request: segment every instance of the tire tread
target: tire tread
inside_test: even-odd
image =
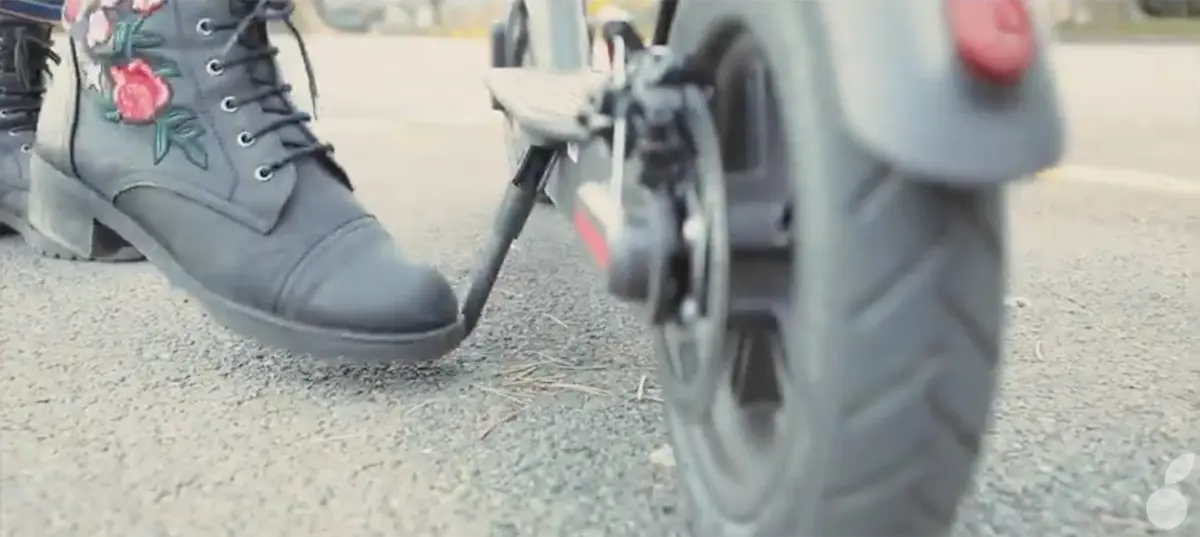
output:
[[[879,258],[903,259],[876,281],[860,281],[846,288],[864,290],[849,300],[852,305],[839,324],[856,327],[855,333],[891,338],[898,346],[885,356],[870,355],[870,337],[844,339],[843,385],[827,393],[843,395],[838,402],[839,443],[855,437],[854,453],[869,453],[870,466],[891,469],[866,480],[845,481],[853,472],[836,473],[824,485],[821,535],[882,534],[940,535],[948,532],[979,455],[995,381],[1004,282],[1002,270],[977,270],[981,255],[997,268],[1003,263],[1001,220],[997,211],[986,211],[987,199],[1001,196],[995,190],[961,191],[896,175],[888,166],[878,166],[852,190],[856,198],[846,219],[857,227],[850,236],[877,236],[862,243],[878,244],[879,234],[898,236],[916,231],[926,239],[904,251],[892,251]],[[903,365],[887,364],[901,371],[882,386],[855,385],[855,371],[876,366],[881,359],[903,361]],[[923,334],[899,333],[899,329],[912,325],[904,317],[931,309],[937,315],[923,323]],[[926,435],[927,440],[916,440],[921,449],[898,449],[904,440],[867,442],[863,438],[889,439],[901,434]],[[896,431],[897,424],[916,425],[918,431]]]

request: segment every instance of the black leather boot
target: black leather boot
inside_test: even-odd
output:
[[[384,227],[356,201],[346,174],[307,126],[310,116],[293,107],[265,26],[269,20],[286,21],[294,8],[290,0],[98,0],[66,11],[70,48],[49,89],[32,161],[31,221],[38,230],[80,255],[98,255],[132,244],[175,285],[192,294],[219,321],[242,334],[298,352],[335,358],[424,360],[439,357],[457,345],[463,335],[455,297],[446,279],[431,267],[406,260]]]
[[[30,226],[28,219],[29,181],[29,160],[44,90],[44,83],[49,62],[57,62],[59,57],[51,50],[50,29],[48,25],[0,14],[0,236],[16,231],[35,250],[45,255],[63,259],[81,259],[82,257],[50,240]],[[102,253],[92,259],[100,261],[124,261],[140,259],[140,255],[133,247],[124,247]]]

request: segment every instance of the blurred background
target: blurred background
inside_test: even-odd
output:
[[[453,37],[483,37],[506,3],[502,0],[298,0],[300,6],[297,21],[309,31],[324,31],[402,35],[423,35]],[[1200,41],[1200,0],[1032,0],[1051,13],[1061,38],[1068,40],[1122,40],[1135,39]],[[621,7],[631,13],[640,26],[651,25],[657,0],[590,0],[589,10],[594,11],[610,5]],[[1147,16],[1146,12],[1171,15],[1165,18]]]

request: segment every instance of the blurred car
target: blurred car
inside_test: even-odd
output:
[[[1200,18],[1200,0],[1137,0],[1137,4],[1142,12],[1151,17],[1160,18]]]
[[[337,30],[346,32],[361,33],[369,32],[374,25],[382,19],[386,7],[385,3],[379,0],[313,0],[317,14],[324,23]]]
[[[446,0],[313,0],[318,15],[327,26],[339,31],[357,33],[379,31],[383,33],[402,33],[410,31],[427,29],[438,24],[440,17],[440,11]],[[477,2],[486,2],[486,0],[466,0]]]

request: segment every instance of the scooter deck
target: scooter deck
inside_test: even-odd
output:
[[[606,73],[583,71],[571,73],[553,72],[519,68],[498,68],[491,70],[485,78],[485,84],[491,93],[494,100],[507,115],[515,120],[532,139],[535,145],[553,146],[569,142],[584,142],[591,138],[592,132],[584,120],[594,98],[606,84],[609,77]]]

